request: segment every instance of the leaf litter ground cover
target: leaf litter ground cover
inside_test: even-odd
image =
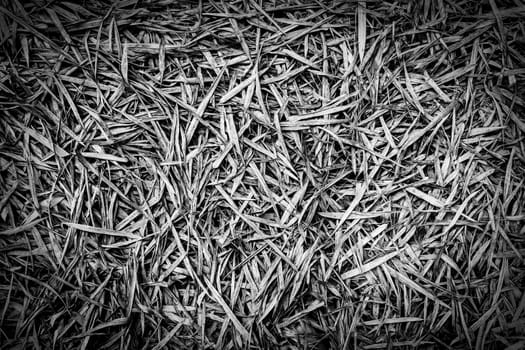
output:
[[[378,349],[382,348],[453,349],[520,349],[525,347],[525,136],[525,4],[521,1],[262,1],[256,0],[230,1],[38,1],[2,0],[0,8],[0,349],[214,349]]]

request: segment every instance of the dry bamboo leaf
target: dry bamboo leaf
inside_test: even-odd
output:
[[[401,252],[397,251],[396,252],[392,252],[366,263],[359,267],[346,272],[341,275],[341,279],[346,280],[358,276],[374,269],[384,264],[391,259],[398,255]]]
[[[228,306],[219,293],[211,283],[206,279],[204,280],[208,289],[207,290],[211,295],[211,297],[217,301],[221,306],[225,312],[232,323],[243,338],[244,339],[249,339],[249,333],[235,315],[229,306]]]
[[[0,236],[15,235],[15,234],[30,230],[35,226],[41,222],[45,220],[43,218],[41,219],[35,220],[29,223],[16,227],[1,231],[0,232]]]
[[[123,79],[126,84],[130,83],[129,82],[128,77],[128,64],[129,66],[128,57],[128,46],[125,42],[122,46],[121,58],[120,71]]]
[[[360,61],[363,62],[364,60],[364,56],[366,45],[366,41],[367,35],[366,31],[367,25],[366,20],[367,22],[366,15],[366,1],[358,1],[357,11],[358,23],[357,29],[358,43],[358,50]]]
[[[387,265],[386,266],[389,273],[395,278],[406,285],[410,288],[420,293],[429,299],[442,306],[448,309],[451,307],[440,300],[434,295],[422,287],[417,283],[404,274],[393,269]]]
[[[24,132],[29,135],[34,139],[54,153],[58,156],[61,157],[66,157],[70,154],[67,152],[59,146],[54,144],[53,142],[37,132],[37,131],[31,129],[26,127],[23,127]]]
[[[429,203],[434,206],[439,208],[443,208],[446,204],[442,201],[413,187],[410,187],[405,190],[413,195]]]
[[[250,77],[245,80],[239,84],[237,85],[231,90],[223,96],[221,98],[219,101],[220,105],[225,103],[245,89],[254,82],[256,78],[260,73],[254,69],[251,74]]]
[[[131,239],[140,239],[141,237],[132,233],[123,231],[119,231],[111,230],[103,228],[90,226],[88,225],[67,222],[63,225],[79,230],[87,232],[96,234],[113,236],[130,238]]]
[[[95,152],[81,152],[80,154],[85,157],[90,158],[113,161],[116,162],[120,162],[124,163],[128,162],[128,159],[123,157],[115,156],[110,154]]]

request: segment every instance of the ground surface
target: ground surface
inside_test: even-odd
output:
[[[214,2],[160,1],[83,2],[3,0],[0,9],[0,343],[1,349],[106,349],[191,348],[314,349],[437,348],[519,349],[525,347],[525,207],[525,23],[525,5],[520,1],[257,1]]]

